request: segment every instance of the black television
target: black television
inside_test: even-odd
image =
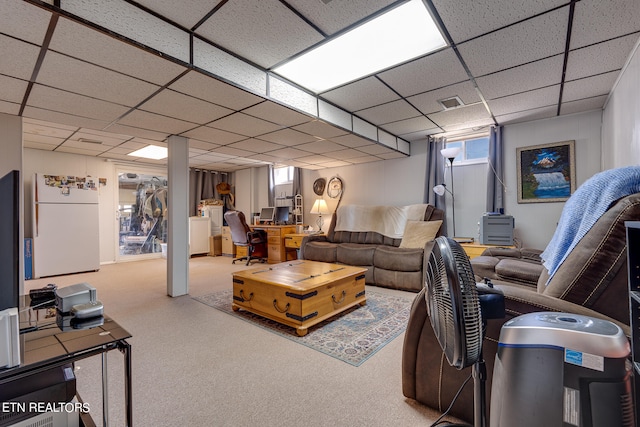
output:
[[[21,266],[20,259],[20,236],[19,232],[20,218],[20,187],[21,183],[19,171],[13,170],[0,179],[0,303],[0,311],[10,308],[19,307],[19,290]]]
[[[276,207],[275,215],[274,219],[276,224],[283,225],[287,224],[289,220],[289,207],[287,206],[279,206],[281,207]]]

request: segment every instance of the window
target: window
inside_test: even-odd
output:
[[[454,158],[454,164],[469,164],[486,162],[489,154],[489,137],[487,136],[470,139],[447,142],[446,147],[460,147],[461,149],[460,153]]]
[[[293,181],[294,167],[292,166],[286,166],[282,167],[274,167],[274,185],[278,185],[290,183]]]

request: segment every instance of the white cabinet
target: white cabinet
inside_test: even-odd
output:
[[[199,217],[195,216],[189,218],[189,256],[196,254],[205,254],[209,252],[209,237],[211,234],[210,219],[206,217]]]
[[[223,207],[220,205],[207,205],[202,208],[202,210],[204,217],[208,217],[210,221],[211,233],[213,236],[221,234],[221,228],[223,224]]]

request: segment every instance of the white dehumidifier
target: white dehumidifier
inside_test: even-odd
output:
[[[523,315],[506,322],[502,327],[495,361],[491,394],[490,427],[566,427],[570,426],[589,427],[634,426],[634,419],[630,363],[627,359],[630,353],[630,345],[621,328],[611,322],[585,316],[563,313],[542,312]]]

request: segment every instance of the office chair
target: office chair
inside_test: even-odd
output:
[[[224,217],[230,229],[233,243],[237,246],[243,246],[248,248],[248,255],[234,259],[232,263],[235,264],[236,261],[242,261],[246,260],[246,266],[255,260],[265,263],[267,254],[267,236],[265,230],[252,230],[247,223],[244,214],[240,211],[234,211],[230,210],[224,213]]]

